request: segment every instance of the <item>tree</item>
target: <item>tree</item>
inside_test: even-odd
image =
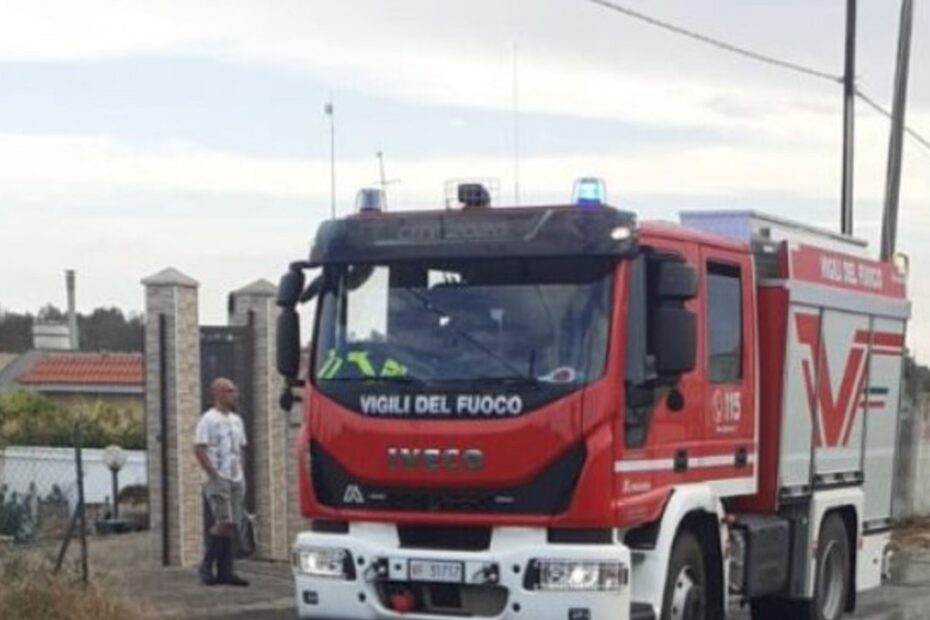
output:
[[[4,311],[0,308],[0,351],[16,353],[24,352],[32,347],[31,329],[34,319],[31,314],[22,314]]]
[[[96,309],[89,315],[78,314],[79,348],[83,351],[100,351],[141,352],[143,348],[144,330],[143,316],[136,314],[125,315],[121,309],[114,307]],[[35,321],[66,321],[67,315],[52,304],[47,304],[35,315],[28,313],[22,314],[0,310],[0,351],[5,352],[20,353],[32,349],[32,327]]]
[[[140,315],[131,315],[127,318],[121,309],[114,307],[108,308],[97,308],[88,316],[78,315],[78,326],[80,345],[81,350],[90,351],[142,351],[144,335],[144,324]]]
[[[43,321],[56,322],[65,321],[67,317],[65,313],[51,303],[48,303],[39,310],[37,317],[38,321]]]

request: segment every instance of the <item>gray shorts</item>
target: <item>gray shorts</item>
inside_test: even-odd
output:
[[[208,502],[215,522],[230,522],[238,526],[242,521],[245,492],[245,485],[243,481],[231,481],[224,478],[215,478],[206,482],[203,487],[204,495]]]

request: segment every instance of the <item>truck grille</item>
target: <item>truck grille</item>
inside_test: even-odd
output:
[[[450,550],[465,551],[485,551],[490,548],[491,540],[491,527],[449,527],[427,526],[408,526],[400,525],[398,531],[401,547],[407,549]]]
[[[353,478],[340,463],[315,442],[310,445],[310,471],[316,498],[321,504],[335,508],[405,512],[433,513],[554,515],[563,513],[568,509],[586,458],[585,444],[580,441],[551,464],[537,477],[524,485],[512,488],[467,490],[447,488],[399,487],[384,487],[366,484]]]
[[[390,597],[397,592],[406,592],[413,596],[416,603],[414,613],[429,614],[454,617],[496,617],[502,614],[507,604],[508,592],[505,588],[494,586],[484,586],[383,582],[377,586],[378,596],[382,605],[390,609]]]

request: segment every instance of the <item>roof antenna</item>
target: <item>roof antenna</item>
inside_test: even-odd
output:
[[[330,215],[331,219],[335,219],[336,215],[336,181],[335,158],[335,125],[333,95],[330,93],[328,101],[324,105],[324,114],[329,118],[330,140]]]
[[[519,49],[516,40],[513,44],[513,73],[512,77],[513,81],[512,85],[513,105],[513,147],[514,169],[514,206],[520,206],[520,146],[519,123]]]
[[[400,183],[402,179],[392,179],[388,180],[386,176],[383,152],[379,150],[376,154],[379,164],[379,179],[375,184],[380,187],[384,198],[383,208],[386,211],[388,207],[387,192],[389,185]]]

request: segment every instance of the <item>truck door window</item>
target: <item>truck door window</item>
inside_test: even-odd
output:
[[[626,407],[624,419],[626,448],[639,448],[645,444],[654,403],[654,394],[651,383],[654,378],[647,340],[648,326],[647,269],[647,259],[643,254],[633,259],[629,265],[629,287],[627,301],[627,340],[625,384],[626,388]]]
[[[708,339],[708,364],[710,381],[714,383],[738,383],[742,377],[742,337],[743,331],[741,274],[738,266],[709,262],[707,267]]]
[[[364,282],[355,288],[351,288],[347,291],[348,301],[346,305],[347,316],[346,325],[346,339],[349,344],[370,341],[384,341],[387,333],[387,319],[388,313],[386,293],[388,286],[388,270],[383,267],[375,267],[368,275]]]

